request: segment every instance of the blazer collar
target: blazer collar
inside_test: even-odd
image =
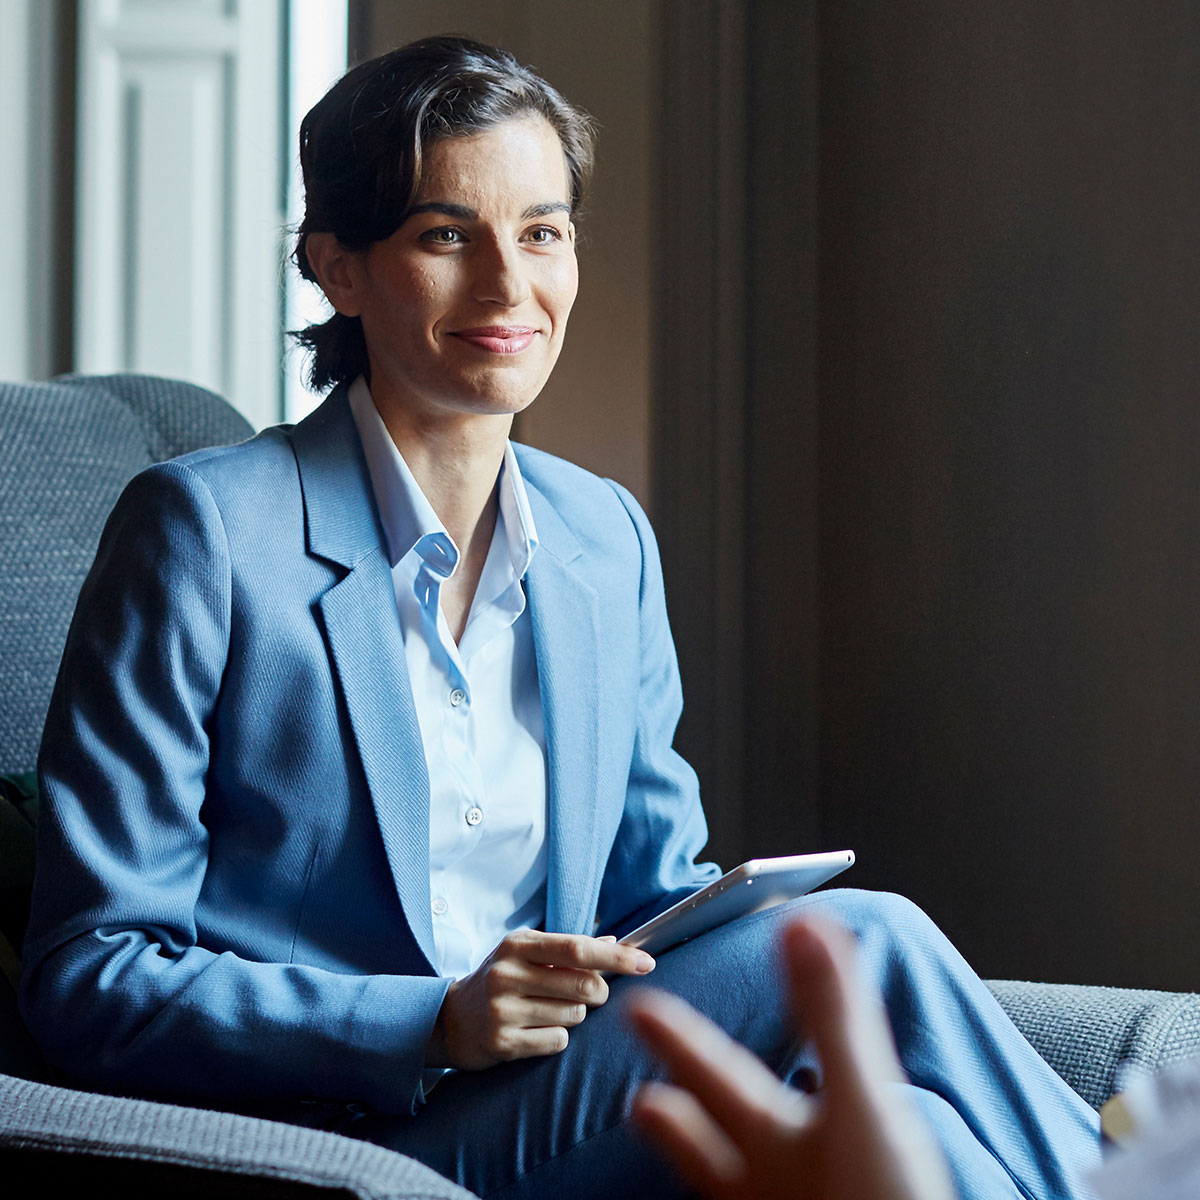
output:
[[[537,485],[537,458],[524,446],[514,443],[513,448],[519,463],[537,531],[539,548],[546,548],[564,564],[572,563],[583,553],[576,536],[562,519],[553,503]]]
[[[311,553],[352,568],[364,558],[387,544],[373,496],[367,465],[347,399],[348,385],[340,383],[320,406],[292,430],[292,441],[298,465],[305,507],[307,548]]]

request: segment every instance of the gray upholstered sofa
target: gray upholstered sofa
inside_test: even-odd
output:
[[[90,564],[104,519],[124,483],[143,466],[200,446],[240,440],[251,430],[219,396],[185,384],[136,376],[66,377],[44,384],[0,385],[0,762],[0,776],[32,771],[48,698],[77,591]],[[289,1197],[324,1189],[357,1196],[467,1197],[467,1193],[404,1157],[331,1134],[226,1114],[82,1093],[54,1084],[17,1015],[13,990],[32,874],[34,802],[28,779],[10,781],[0,802],[0,1062],[0,1155],[37,1167],[39,1179],[172,1188],[175,1192]],[[1031,1042],[1086,1100],[1098,1107],[1130,1072],[1150,1069],[1200,1051],[1200,998],[1194,995],[995,981],[991,989]]]

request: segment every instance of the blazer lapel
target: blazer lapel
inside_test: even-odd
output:
[[[396,889],[407,921],[432,970],[435,957],[429,894],[429,786],[425,756],[412,694],[385,542],[357,432],[341,385],[320,408],[296,427],[292,436],[303,489],[309,552],[349,568],[346,576],[321,597],[320,604],[336,680],[343,696]]]
[[[599,596],[581,576],[575,564],[582,550],[551,504],[525,477],[540,544],[526,577],[547,743],[549,786],[549,864],[546,924],[547,931],[588,932],[594,904],[593,879],[603,864],[595,862],[594,831],[599,796],[602,705],[595,703],[599,693]]]

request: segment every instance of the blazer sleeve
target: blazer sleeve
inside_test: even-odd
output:
[[[219,507],[198,471],[175,461],[152,468],[130,483],[111,516],[79,601],[52,699],[39,764],[42,797],[37,874],[20,1000],[25,1018],[50,1060],[76,1079],[106,1089],[238,1100],[286,1097],[366,1102],[385,1112],[412,1112],[420,1102],[423,1054],[448,982],[433,977],[343,974],[298,964],[259,961],[204,946],[197,930],[196,905],[208,864],[208,837],[202,812],[210,760],[210,732],[230,645],[231,561]]]
[[[650,523],[634,497],[619,484],[609,481],[633,523],[640,549],[638,671],[633,750],[623,812],[601,886],[597,917],[598,932],[624,934],[697,888],[720,876],[717,864],[695,862],[709,837],[695,771],[672,747],[683,703],[678,663],[667,615],[664,585],[658,549]]]

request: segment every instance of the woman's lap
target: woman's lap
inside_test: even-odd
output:
[[[345,1131],[411,1155],[486,1197],[522,1180],[513,1196],[574,1195],[671,1197],[676,1187],[656,1156],[630,1129],[626,1117],[640,1082],[662,1074],[627,1025],[621,1012],[625,995],[634,988],[657,985],[682,996],[779,1068],[792,1046],[778,980],[776,921],[765,915],[721,929],[662,955],[649,978],[613,978],[609,1002],[572,1031],[569,1047],[560,1055],[524,1060],[483,1071],[450,1074],[437,1085],[423,1110],[411,1120],[365,1115]]]
[[[914,1083],[942,1097],[959,1114],[963,1127],[945,1148],[960,1179],[990,1177],[998,1159],[1029,1196],[1071,1196],[1071,1178],[1096,1155],[1095,1116],[1035,1054],[994,1002],[991,995],[927,918],[906,900],[879,893],[835,889],[735,922],[660,956],[651,977],[614,979],[610,1001],[571,1033],[571,1044],[561,1055],[520,1061],[486,1071],[450,1074],[435,1088],[422,1112],[410,1119],[364,1114],[343,1131],[408,1154],[481,1194],[527,1198],[566,1194],[609,1197],[684,1194],[627,1123],[631,1102],[642,1081],[662,1074],[621,1017],[622,999],[634,988],[656,985],[681,996],[754,1051],[786,1080],[817,1066],[791,1029],[778,960],[779,925],[799,911],[824,912],[859,936],[865,983],[880,988],[886,999],[902,1060]]]

